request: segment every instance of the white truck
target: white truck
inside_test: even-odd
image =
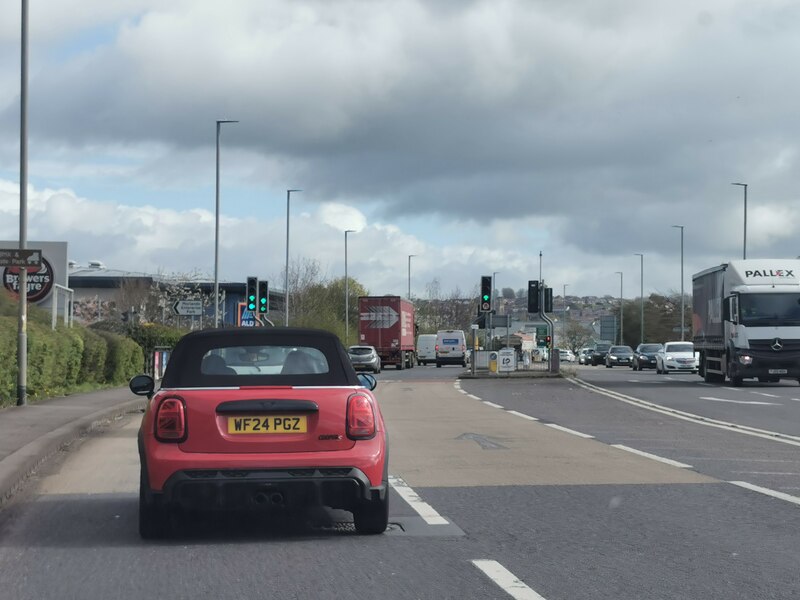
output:
[[[800,259],[750,259],[732,261],[693,275],[693,324],[695,350],[699,353],[699,374],[708,382],[724,382],[727,377],[734,386],[741,386],[744,378],[756,378],[762,382],[775,382],[783,378],[800,380]]]

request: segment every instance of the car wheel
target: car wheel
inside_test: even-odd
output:
[[[437,368],[441,368],[442,366],[442,364],[441,363],[437,361],[436,366]]]
[[[139,533],[141,538],[147,540],[162,539],[168,536],[170,527],[167,511],[160,503],[158,498],[154,498],[149,492],[149,488],[143,468],[140,473],[139,514]]]
[[[381,372],[381,368],[379,364],[378,366],[376,366],[374,370],[374,374],[379,374]]]
[[[354,524],[357,533],[364,535],[374,535],[383,533],[386,529],[388,525],[389,506],[388,491],[384,500],[374,500],[364,504],[353,511]]]

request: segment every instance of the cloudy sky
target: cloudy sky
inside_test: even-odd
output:
[[[798,183],[800,4],[792,1],[656,0],[236,0],[226,3],[203,0],[52,0],[30,3],[29,240],[68,240],[74,261],[102,260],[108,267],[151,272],[214,272],[215,119],[237,119],[222,128],[220,279],[242,281],[249,273],[281,283],[285,255],[286,188],[302,188],[291,200],[291,257],[317,260],[332,278],[344,273],[344,230],[350,228],[348,272],[375,294],[407,292],[408,255],[412,254],[412,295],[425,295],[426,283],[438,278],[443,292],[473,292],[481,275],[497,272],[497,287],[523,288],[538,275],[541,250],[544,278],[559,294],[618,295],[621,270],[627,298],[638,296],[640,260],[634,253],[644,253],[645,293],[680,290],[680,232],[671,225],[685,225],[685,287],[690,290],[692,273],[743,254],[743,190],[730,182],[748,182],[748,258],[800,256]],[[19,239],[19,1],[0,5],[0,239]]]

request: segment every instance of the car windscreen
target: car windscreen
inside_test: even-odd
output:
[[[670,344],[666,349],[667,352],[680,353],[690,353],[694,352],[694,346],[690,342],[685,344]]]
[[[631,348],[628,346],[613,346],[609,351],[610,353],[614,353],[629,354],[633,352]]]
[[[639,347],[638,351],[642,353],[655,353],[662,349],[661,344],[646,344]]]

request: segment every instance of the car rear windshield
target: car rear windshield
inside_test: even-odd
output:
[[[595,348],[596,351],[601,352],[606,352],[610,349],[610,344],[597,344]]]
[[[348,352],[352,355],[360,356],[365,355],[369,355],[373,351],[371,347],[350,347]]]
[[[238,330],[216,331],[185,335],[176,346],[162,380],[162,388],[228,387],[288,385],[295,386],[358,385],[358,380],[343,347],[336,337],[324,332],[309,330],[295,330],[305,334],[299,334],[290,330],[270,330],[264,333]]]
[[[614,353],[633,353],[632,349],[628,346],[615,346],[611,348],[609,352]]]

